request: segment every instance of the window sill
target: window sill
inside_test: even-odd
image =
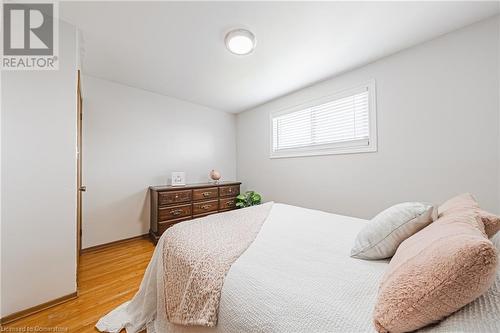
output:
[[[270,152],[270,159],[271,159],[302,157],[332,155],[356,154],[361,153],[368,153],[377,152],[377,148],[375,144],[370,146],[350,147],[341,148],[337,148],[306,150],[294,150],[278,152]]]

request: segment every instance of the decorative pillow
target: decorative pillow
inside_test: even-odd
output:
[[[479,205],[473,196],[469,193],[465,193],[456,196],[450,199],[438,207],[438,218],[448,214],[459,211],[466,210],[472,210],[479,209]]]
[[[465,193],[454,197],[450,199],[438,207],[439,217],[444,216],[448,214],[452,214],[460,211],[471,210],[475,211],[481,219],[484,225],[484,230],[488,237],[492,238],[491,237],[497,233],[500,229],[500,217],[480,209],[479,205],[473,196],[469,193]]]
[[[403,242],[392,259],[379,287],[379,292],[374,312],[374,323],[378,332],[406,332],[415,330],[440,320],[454,312],[486,292],[494,280],[498,258],[496,249],[490,240],[485,237],[481,220],[473,209],[469,209],[447,214]]]
[[[479,216],[484,224],[484,228],[485,232],[489,238],[493,237],[500,229],[500,217],[496,215],[487,212],[483,210],[479,209],[478,212]]]
[[[415,202],[408,202],[395,205],[383,211],[374,217],[359,233],[356,238],[354,246],[351,251],[351,256],[356,258],[365,259],[383,259],[393,256],[401,242],[428,225],[436,218],[437,210],[431,204]]]

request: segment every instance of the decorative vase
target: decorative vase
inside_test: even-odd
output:
[[[210,174],[210,178],[216,182],[216,183],[220,180],[221,176],[220,172],[216,170],[211,170]]]

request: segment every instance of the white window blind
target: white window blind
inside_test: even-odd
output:
[[[349,147],[355,147],[359,152],[359,147],[370,147],[371,120],[370,116],[371,108],[370,96],[371,90],[369,84],[333,97],[327,98],[315,103],[310,103],[306,106],[297,107],[288,112],[271,115],[272,127],[272,147],[271,155],[279,155],[285,153],[301,152],[301,155],[313,155],[306,153],[311,151],[320,152],[335,153],[334,150],[348,152]]]

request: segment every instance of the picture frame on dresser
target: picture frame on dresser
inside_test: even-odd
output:
[[[236,209],[236,196],[239,195],[241,182],[234,182],[227,181],[223,182],[213,183],[189,184],[184,186],[173,186],[169,185],[161,186],[149,186],[151,207],[150,216],[150,229],[149,234],[153,243],[156,244],[161,236],[167,229],[176,224],[196,218],[203,217],[208,215]]]
[[[186,184],[186,180],[185,182],[186,177],[185,172],[172,172],[171,175],[171,185],[174,186],[178,187],[181,186],[185,186]]]

